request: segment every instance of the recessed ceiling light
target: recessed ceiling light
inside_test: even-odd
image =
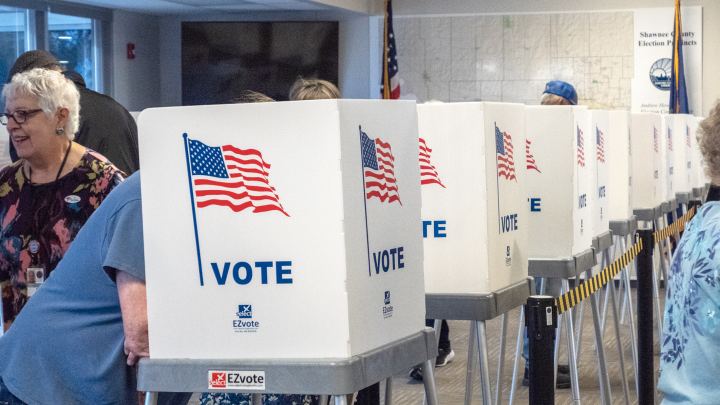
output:
[[[67,64],[70,62],[66,61],[59,61],[60,64]]]
[[[67,40],[69,40],[73,38],[70,36],[58,36],[58,39]]]

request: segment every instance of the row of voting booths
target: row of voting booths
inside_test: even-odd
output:
[[[417,105],[412,101],[322,100],[314,101],[146,109],[138,118],[142,175],[143,213],[151,358],[141,361],[138,388],[147,392],[151,402],[158,391],[333,394],[340,405],[353,392],[389,377],[422,362],[429,403],[436,403],[431,363],[437,354],[435,332],[424,327],[425,319],[471,320],[469,356],[479,356],[483,402],[501,401],[502,378],[491,388],[485,321],[502,315],[501,350],[498,375],[502,374],[508,311],[523,305],[535,293],[533,276],[565,279],[590,274],[601,252],[608,262],[612,221],[631,222],[635,210],[660,206],[675,194],[706,186],[695,135],[698,121],[695,117],[589,110],[581,106],[530,106],[508,103],[436,103]],[[567,343],[577,344],[571,317],[566,316]],[[466,391],[472,392],[472,362],[469,358]],[[574,395],[578,386],[574,370]]]

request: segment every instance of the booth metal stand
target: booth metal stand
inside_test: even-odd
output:
[[[348,358],[288,359],[209,359],[205,360],[183,359],[142,359],[139,364],[138,377],[138,391],[147,391],[145,405],[157,404],[158,392],[248,392],[248,390],[225,390],[209,389],[208,377],[210,370],[243,371],[265,371],[265,390],[253,392],[253,405],[259,405],[260,395],[264,393],[334,395],[335,405],[347,405],[347,394],[353,393],[382,380],[387,380],[386,404],[391,405],[391,377],[398,372],[404,371],[422,363],[425,391],[430,405],[437,405],[437,400],[431,361],[438,355],[434,329],[426,328],[409,336],[365,353]]]
[[[610,297],[612,308],[616,339],[616,346],[618,350],[623,392],[626,405],[630,405],[629,394],[629,390],[625,368],[624,358],[619,326],[619,317],[617,305],[617,296],[613,279],[606,285],[605,306],[603,310],[602,322],[598,325],[598,316],[599,294],[595,294],[590,297],[595,324],[596,338],[596,345],[599,359],[601,351],[605,349],[601,347],[604,340],[604,329],[605,313],[607,309],[607,299]],[[596,253],[601,255],[600,267],[600,271],[606,268],[612,264],[612,260],[610,256],[610,248],[614,246],[613,230],[611,230],[594,238],[592,246]],[[605,374],[606,378],[605,383],[607,394],[607,403],[612,403],[609,374]],[[588,270],[586,280],[592,278],[592,272]]]
[[[632,306],[632,299],[630,281],[632,265],[629,265],[620,271],[620,291],[616,298],[613,294],[614,302],[612,303],[614,312],[621,302],[622,308],[620,317],[621,323],[623,323],[625,307],[629,308],[629,325],[631,349],[633,360],[633,368],[635,376],[636,393],[638,388],[637,368],[638,362],[636,342],[635,318]],[[638,228],[638,221],[637,216],[633,216],[627,220],[611,220],[609,225],[615,239],[613,247],[613,259],[618,256],[614,253],[619,245],[622,255],[630,245],[627,239],[634,236]],[[605,314],[608,304],[608,295],[615,292],[614,281],[607,284],[609,285],[606,295],[603,314]],[[619,326],[616,322],[616,333],[619,333]],[[604,315],[603,317],[603,326],[604,324]]]
[[[513,309],[526,303],[528,298],[534,291],[534,284],[532,276],[524,280],[499,290],[490,293],[470,294],[426,294],[426,318],[435,320],[436,331],[438,330],[440,320],[471,320],[468,353],[465,395],[465,405],[470,405],[472,399],[475,347],[476,343],[480,362],[480,369],[483,404],[489,404],[494,403],[499,404],[502,400],[505,343],[507,332],[508,312]],[[486,331],[486,321],[498,316],[502,316],[497,385],[495,393],[495,401],[491,402],[492,392],[490,377],[488,351]],[[522,344],[522,329],[520,329],[519,344]],[[517,357],[516,355],[514,378],[517,371]],[[513,380],[513,387],[512,398],[515,385]]]
[[[560,278],[562,282],[562,293],[570,291],[568,279],[572,278],[577,279],[579,275],[593,268],[597,263],[594,250],[591,248],[583,252],[568,258],[534,259],[529,259],[528,274],[535,278]],[[577,355],[574,336],[573,314],[575,307],[568,313],[559,315],[558,325],[565,321],[568,348],[568,360],[570,372],[572,395],[574,404],[580,404],[580,398],[577,371]],[[555,339],[555,365],[557,362],[559,339]],[[544,283],[541,283],[541,295],[544,294]],[[557,367],[554,367],[555,381],[557,376]],[[521,315],[520,326],[522,331],[523,320]],[[520,348],[519,344],[516,353],[516,360]],[[515,375],[512,384],[516,383]],[[605,369],[601,374],[607,374]],[[601,392],[605,390],[601,385]]]

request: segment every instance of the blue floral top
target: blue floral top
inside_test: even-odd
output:
[[[720,206],[720,202],[712,201],[703,205],[691,222],[687,225],[683,236],[677,248],[670,271],[664,317],[664,326],[661,347],[661,373],[658,388],[666,394],[662,405],[679,404],[720,404]]]

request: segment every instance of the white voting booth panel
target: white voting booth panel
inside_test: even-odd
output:
[[[678,116],[662,114],[663,135],[664,133],[661,151],[661,160],[662,168],[660,175],[662,190],[661,197],[662,201],[668,201],[676,197],[675,194],[676,190],[675,185],[675,149],[679,139],[676,129],[677,123],[679,119]]]
[[[414,102],[355,100],[309,101],[148,109],[139,118],[139,138],[141,155],[144,234],[151,358],[347,358],[405,337],[424,328],[424,298],[420,176],[418,165],[417,109]]]
[[[609,119],[609,133],[606,139],[606,148],[607,152],[606,163],[609,169],[607,190],[609,197],[609,210],[608,215],[610,220],[625,220],[633,216],[632,201],[632,177],[631,120],[631,115],[629,111],[608,111]]]
[[[697,143],[696,137],[697,123],[697,119],[691,115],[679,115],[681,118],[676,132],[683,135],[681,145],[676,145],[675,162],[676,173],[675,171],[676,190],[682,192],[692,192],[696,182],[694,168],[697,163],[693,151]]]
[[[0,169],[1,169],[13,163],[10,156],[10,142],[9,135],[7,131],[7,127],[3,125],[0,125]]]
[[[526,134],[529,147],[528,155],[532,155],[536,169],[528,169],[527,182],[529,211],[529,258],[547,258],[566,257],[585,251],[591,247],[593,234],[591,209],[588,202],[589,194],[593,192],[589,165],[594,157],[591,143],[594,139],[594,131],[589,131],[589,119],[586,107],[552,106],[527,106],[525,112]]]
[[[516,104],[494,103],[435,103],[418,105],[424,249],[425,293],[468,293],[491,292],[523,280],[527,277],[527,215],[525,207],[525,142],[523,122],[524,105]],[[511,174],[506,178],[504,174],[505,158],[513,159]],[[502,142],[503,153],[498,152],[498,142]]]
[[[589,148],[592,152],[587,162],[590,169],[591,182],[593,186],[591,193],[588,195],[591,203],[592,215],[592,223],[593,235],[596,236],[609,231],[609,199],[614,197],[608,192],[609,170],[609,166],[607,160],[610,152],[607,148],[607,141],[609,134],[609,112],[601,110],[587,111],[590,116],[590,132],[587,138]]]
[[[141,112],[142,111],[133,111],[129,112],[137,124],[139,116]]]
[[[662,164],[661,159],[664,133],[660,114],[646,113],[633,113],[632,117],[631,138],[633,184],[632,194],[633,198],[633,208],[637,209],[658,207],[663,201],[661,178]]]
[[[709,183],[709,180],[706,175],[705,171],[704,162],[704,158],[700,150],[699,144],[697,141],[698,128],[704,117],[695,117],[695,136],[693,144],[693,151],[694,183],[694,187],[704,187],[706,183]]]

